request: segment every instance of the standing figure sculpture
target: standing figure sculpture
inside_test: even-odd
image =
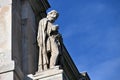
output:
[[[47,17],[40,20],[38,30],[37,40],[39,48],[39,56],[38,67],[38,71],[42,71],[47,69],[50,68],[54,67],[57,63],[58,65],[58,56],[60,55],[61,51],[61,46],[62,38],[58,31],[58,25],[53,24],[58,17],[59,15],[57,11],[53,10],[49,12],[48,11]]]

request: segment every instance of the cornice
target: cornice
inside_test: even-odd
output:
[[[69,71],[66,73],[70,74],[70,72],[75,79],[73,80],[79,80],[77,79],[81,77],[81,75],[78,70],[72,59],[64,45],[63,46],[63,51],[64,63],[63,61],[64,65],[63,63],[64,67],[64,68],[68,69],[69,67]],[[67,70],[66,69],[66,71],[67,71]]]
[[[74,80],[79,80],[79,79],[83,78],[83,77],[86,78],[85,80],[90,80],[89,75],[87,74],[87,72],[84,72],[84,73],[80,73],[76,66],[74,63],[70,55],[69,54],[63,43],[63,57],[64,57],[64,61],[63,61],[63,64],[64,66],[63,67],[66,72],[67,75],[72,78],[72,80],[74,79]],[[85,75],[83,76],[83,74]],[[71,75],[71,76],[70,76]],[[73,77],[72,77],[73,76]]]

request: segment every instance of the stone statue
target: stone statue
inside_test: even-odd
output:
[[[58,64],[59,61],[58,58],[61,53],[61,48],[62,38],[58,31],[59,28],[57,24],[56,26],[54,23],[56,19],[57,19],[59,15],[57,11],[53,10],[49,12],[48,11],[47,17],[40,20],[38,29],[38,33],[37,38],[39,49],[39,55],[38,68],[38,72],[41,71],[45,70],[49,68],[51,68]]]

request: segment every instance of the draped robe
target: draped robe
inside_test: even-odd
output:
[[[41,66],[43,70],[43,66],[48,64],[47,50],[46,46],[47,36],[47,30],[48,24],[47,26],[48,22],[47,18],[43,18],[45,19],[42,19],[39,23],[38,31],[37,40],[39,48],[39,57],[38,66]]]

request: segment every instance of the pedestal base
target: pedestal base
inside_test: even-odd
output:
[[[27,76],[32,80],[68,80],[63,78],[65,78],[64,75],[63,70],[61,68],[60,70],[58,66],[55,67],[45,71],[39,72],[38,72],[34,75],[31,74]]]

